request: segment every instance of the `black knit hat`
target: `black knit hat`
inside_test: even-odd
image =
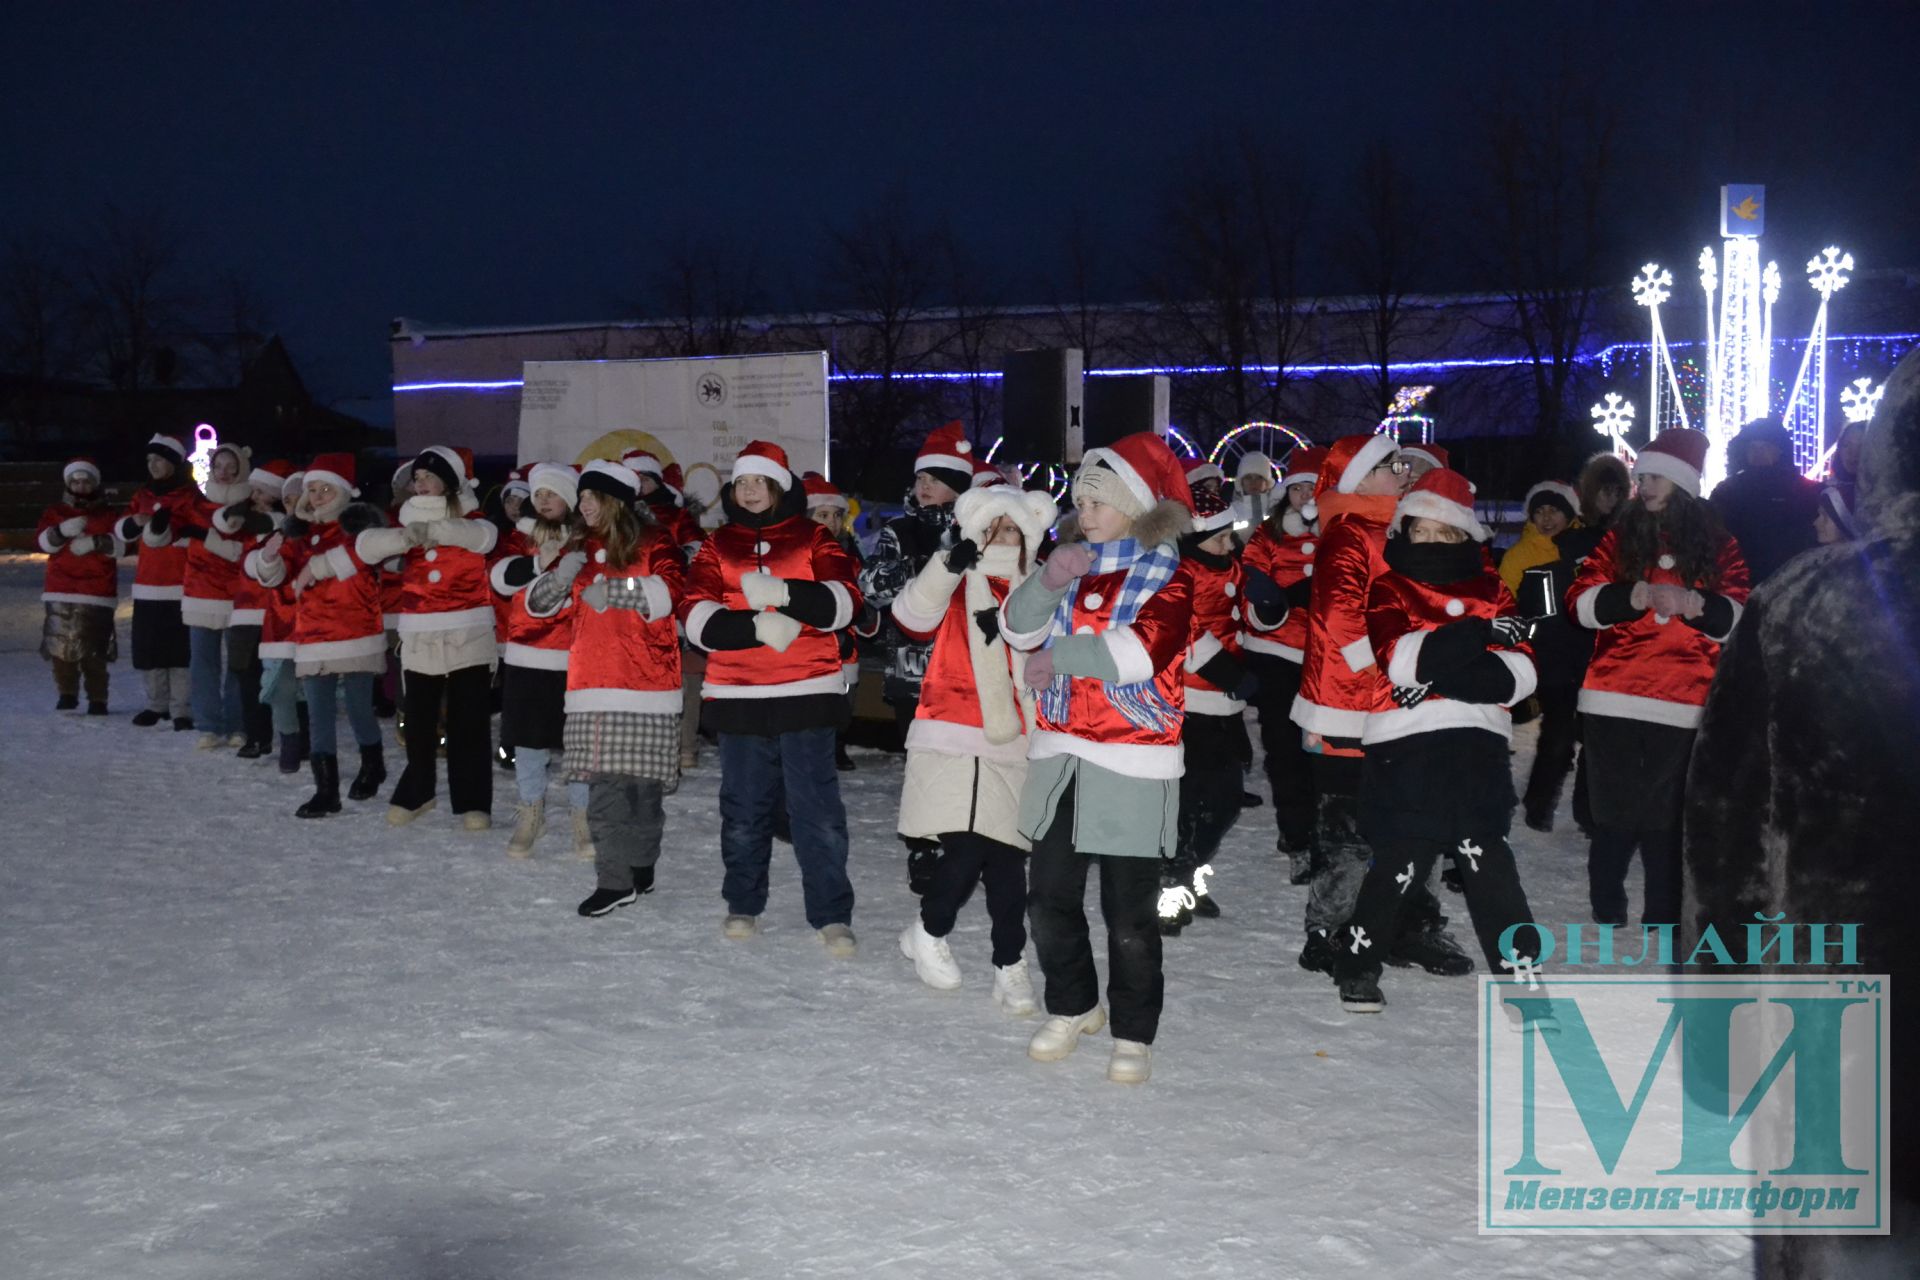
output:
[[[419,455],[414,461],[412,469],[417,472],[424,469],[442,481],[446,494],[450,497],[460,494],[464,487],[464,481],[440,453],[430,450]]]

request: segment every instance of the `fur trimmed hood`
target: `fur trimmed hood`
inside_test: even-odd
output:
[[[1173,543],[1193,529],[1192,514],[1183,503],[1172,499],[1162,499],[1149,510],[1134,520],[1131,536],[1143,546],[1154,546],[1166,543]]]
[[[1920,528],[1920,351],[1904,357],[1888,380],[1883,400],[1867,427],[1860,463],[1855,510],[1873,532],[1883,534]]]

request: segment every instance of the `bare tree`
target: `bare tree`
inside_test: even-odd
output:
[[[766,311],[767,301],[758,249],[737,250],[716,240],[683,233],[668,252],[661,267],[653,273],[650,283],[651,313],[668,317],[672,326],[674,354],[685,356],[727,355],[744,351],[750,343],[749,318]]]
[[[201,338],[215,359],[222,374],[237,384],[266,343],[273,330],[269,307],[260,288],[250,275],[238,269],[229,268],[218,271],[214,283],[214,303],[217,309]]]
[[[1093,231],[1083,209],[1076,209],[1071,216],[1062,246],[1060,273],[1055,277],[1053,309],[1055,321],[1067,345],[1080,349],[1085,369],[1095,369],[1106,352],[1112,327],[1109,319],[1113,308],[1097,300],[1100,255]]]
[[[1550,435],[1564,430],[1579,351],[1592,328],[1600,278],[1610,257],[1605,217],[1613,183],[1618,116],[1609,99],[1564,56],[1560,73],[1545,79],[1541,90],[1526,97],[1506,94],[1485,113],[1485,163],[1492,203],[1492,235],[1475,238],[1493,247],[1490,268],[1504,284],[1510,317],[1498,330],[1510,341],[1517,339],[1528,355],[1539,432]]]
[[[56,247],[46,239],[15,239],[8,244],[4,261],[0,266],[0,370],[40,383],[73,373],[78,352],[77,315],[72,277]]]
[[[190,329],[191,294],[184,281],[183,240],[169,220],[156,211],[132,212],[110,203],[81,249],[81,297],[90,361],[102,377],[118,390],[135,393],[153,384],[168,385],[178,376],[178,340]]]
[[[1429,242],[1418,196],[1390,144],[1379,140],[1366,148],[1356,174],[1350,221],[1337,249],[1364,302],[1353,315],[1353,332],[1366,362],[1374,367],[1367,381],[1368,411],[1379,418],[1388,414],[1396,387],[1391,367],[1414,319],[1408,297],[1428,267]]]
[[[988,357],[999,352],[995,343],[1002,311],[991,300],[997,293],[993,275],[987,265],[953,234],[941,236],[948,275],[951,319],[945,345],[958,369],[971,375],[965,384],[965,416],[971,438],[981,440],[997,391],[995,385],[980,375],[998,363]]]
[[[1167,346],[1193,352],[1202,362],[1220,367],[1218,375],[1186,382],[1184,412],[1220,432],[1252,420],[1278,417],[1287,364],[1294,358],[1306,325],[1297,286],[1308,204],[1298,177],[1287,177],[1248,134],[1237,139],[1200,148],[1173,181],[1163,205],[1159,238],[1146,278]]]

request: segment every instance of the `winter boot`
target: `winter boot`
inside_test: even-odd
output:
[[[1149,1080],[1151,1068],[1151,1052],[1149,1046],[1141,1042],[1115,1038],[1107,1074],[1110,1082],[1128,1084],[1141,1084]]]
[[[1036,1012],[1036,1004],[1027,966],[1024,957],[1007,966],[996,966],[992,996],[994,1003],[1011,1016],[1025,1018]]]
[[[837,772],[850,772],[855,770],[856,766],[847,751],[844,741],[836,742],[835,760]]]
[[[899,942],[901,953],[913,963],[917,975],[924,985],[936,990],[956,990],[962,985],[962,974],[952,955],[945,937],[935,937],[927,933],[923,923],[917,919],[900,934]]]
[[[303,753],[299,733],[279,735],[279,746],[278,769],[283,774],[290,775],[297,774]]]
[[[136,713],[132,720],[132,724],[137,727],[151,727],[160,723],[165,717],[164,712],[149,708]]]
[[[490,810],[473,810],[460,815],[463,829],[470,832],[476,832],[490,829],[492,825]]]
[[[1404,930],[1389,949],[1385,962],[1396,967],[1417,966],[1436,976],[1467,976],[1474,972],[1474,964],[1446,929],[1444,917],[1430,922],[1413,924]]]
[[[630,888],[624,890],[612,889],[597,889],[578,905],[577,911],[580,916],[592,918],[605,915],[617,908],[632,904],[640,895],[636,889]]]
[[[1528,828],[1537,832],[1550,833],[1554,829],[1555,797],[1538,795],[1530,793],[1523,798],[1523,821]]]
[[[373,798],[388,776],[384,764],[382,744],[360,747],[361,766],[348,791],[348,798],[358,802]]]
[[[78,709],[79,701],[77,694],[60,694],[56,702],[56,711],[70,711]]]
[[[91,716],[106,716],[108,712],[108,704],[104,701],[89,701],[85,714]]]
[[[224,745],[225,739],[223,735],[211,733],[204,733],[199,736],[195,748],[203,751],[212,750]]]
[[[1209,862],[1195,869],[1192,878],[1192,890],[1195,900],[1194,915],[1201,918],[1216,919],[1221,916],[1221,910],[1206,888],[1206,882],[1214,872]]]
[[[531,857],[535,846],[544,828],[544,799],[529,804],[523,803],[516,806],[516,820],[514,829],[507,846],[507,853],[510,858],[523,859]]]
[[[723,923],[723,935],[730,940],[742,941],[751,939],[758,931],[758,921],[756,916],[736,914],[728,914]]]
[[[576,807],[571,812],[571,821],[574,857],[580,861],[593,861],[597,855],[590,829],[587,810]]]
[[[1383,1010],[1385,1000],[1378,983],[1377,975],[1361,974],[1338,979],[1338,993],[1342,1008],[1351,1013],[1377,1013]]]
[[[246,710],[247,730],[245,741],[236,754],[241,759],[258,759],[273,752],[273,735],[271,722],[272,708],[257,702]]]
[[[1095,1034],[1106,1025],[1106,1016],[1103,1008],[1097,1004],[1092,1009],[1078,1016],[1050,1016],[1030,1040],[1028,1051],[1029,1057],[1037,1061],[1049,1062],[1061,1060],[1073,1052],[1082,1034]]]
[[[410,809],[397,804],[390,804],[385,818],[389,826],[399,827],[408,825],[425,814],[437,808],[437,797],[428,797],[424,802]]]
[[[1298,958],[1300,967],[1310,972],[1318,972],[1330,975],[1333,971],[1334,954],[1331,941],[1324,931],[1316,930],[1309,933],[1306,943]]]
[[[316,753],[311,759],[311,770],[316,788],[314,795],[296,810],[296,818],[318,818],[341,812],[337,755]]]
[[[834,923],[823,927],[817,932],[827,952],[831,956],[844,959],[853,957],[857,951],[857,940],[849,925],[842,923]]]
[[[172,727],[175,732],[191,732],[195,726],[191,716],[177,716],[172,719]]]

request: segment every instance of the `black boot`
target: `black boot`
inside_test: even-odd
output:
[[[136,713],[132,720],[132,724],[137,727],[150,727],[161,723],[166,717],[164,712],[149,708]]]
[[[279,754],[278,767],[281,774],[292,775],[298,773],[303,753],[299,733],[279,735]]]
[[[307,704],[303,701],[297,704],[296,711],[299,724],[297,735],[298,762],[308,761],[310,754],[310,719]]]
[[[185,732],[193,730],[195,726],[193,719],[189,716],[175,716],[172,721],[173,730],[177,732]]]
[[[1298,958],[1299,966],[1310,972],[1333,973],[1334,963],[1334,953],[1331,941],[1325,932],[1316,930],[1309,933],[1306,943]]]
[[[256,701],[247,708],[245,716],[247,723],[247,741],[236,753],[239,759],[258,759],[271,753],[274,747],[272,727],[272,708]]]
[[[77,694],[60,694],[57,699],[55,711],[69,711],[78,709],[79,701]]]
[[[340,812],[338,757],[332,754],[314,754],[311,758],[311,770],[316,786],[315,794],[296,810],[296,818],[319,818]]]
[[[380,787],[387,779],[382,746],[378,744],[360,748],[361,765],[348,791],[348,798],[357,801],[363,801],[374,797]]]
[[[1402,931],[1389,950],[1385,963],[1397,967],[1417,966],[1436,976],[1465,976],[1474,973],[1474,964],[1446,929],[1446,921],[1442,918],[1434,921],[1413,923]]]
[[[108,705],[105,700],[91,701],[87,704],[86,714],[90,716],[106,716],[108,712]]]

